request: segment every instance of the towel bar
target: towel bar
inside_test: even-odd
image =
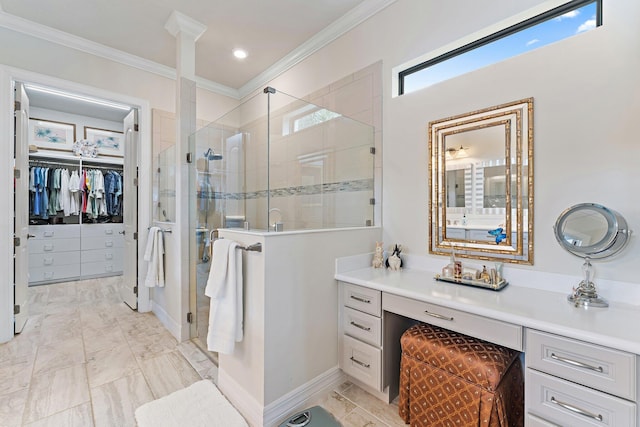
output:
[[[237,246],[238,249],[243,249],[241,250],[249,251],[262,252],[262,244],[260,243],[256,243],[245,247],[246,246]],[[209,249],[209,253],[210,257],[212,256],[213,246],[213,241],[219,239],[218,234],[218,230],[216,229],[211,229],[209,237],[210,237],[210,241],[211,243]]]
[[[159,231],[161,231],[163,233],[172,233],[172,229],[168,228],[162,229],[161,227]],[[146,228],[149,230],[152,228],[150,227]]]
[[[251,251],[262,252],[262,244],[260,243],[256,243],[251,245],[244,247],[246,246],[237,246],[238,249],[241,249],[247,251]]]

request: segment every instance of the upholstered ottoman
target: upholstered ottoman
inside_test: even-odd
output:
[[[516,427],[524,425],[524,380],[518,352],[495,344],[427,324],[418,324],[408,329],[401,337],[402,348],[399,399],[399,413],[401,418],[413,427],[434,427],[438,426],[465,427]]]

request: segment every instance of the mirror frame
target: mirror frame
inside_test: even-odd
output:
[[[533,168],[533,97],[429,122],[428,129],[429,135],[428,139],[429,161],[428,169],[430,194],[429,201],[429,253],[439,255],[448,255],[453,251],[460,257],[502,262],[533,265],[533,259],[534,179]],[[460,133],[497,126],[504,127],[505,143],[504,156],[506,197],[505,202],[505,231],[506,237],[499,245],[483,241],[446,238],[447,217],[446,196],[444,189],[446,185],[446,138]],[[523,192],[523,168],[527,166],[526,180],[527,198],[527,205],[526,225],[522,200]],[[516,218],[512,218],[513,207],[512,202],[511,181],[515,174]],[[513,234],[512,224],[516,224],[515,239],[511,238]],[[526,243],[524,237],[525,231],[528,233]]]
[[[628,239],[629,232],[626,220],[617,212],[604,206],[594,203],[582,203],[573,206],[562,212],[558,218],[554,227],[554,234],[559,244],[570,253],[581,258],[599,259],[615,255],[618,252],[624,247]],[[564,230],[565,224],[573,214],[582,211],[589,211],[598,213],[603,216],[607,223],[607,230],[605,235],[597,242],[584,246],[574,246],[567,241]]]

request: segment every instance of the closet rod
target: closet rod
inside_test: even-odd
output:
[[[81,164],[61,161],[52,161],[34,160],[30,159],[29,162],[30,165],[36,165],[48,167],[63,166],[69,166],[79,168]],[[82,164],[82,169],[97,169],[108,170],[123,171],[123,165],[92,165]]]

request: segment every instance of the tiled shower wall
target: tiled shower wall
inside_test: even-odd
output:
[[[346,77],[308,96],[304,100],[353,119],[337,118],[323,124],[285,135],[283,117],[296,108],[288,106],[285,113],[273,104],[270,124],[271,144],[267,166],[266,120],[258,120],[242,128],[245,148],[245,180],[246,215],[253,228],[263,229],[276,222],[282,222],[285,230],[335,228],[381,224],[381,195],[382,95],[381,77],[382,69],[380,62]],[[271,193],[270,207],[272,211],[267,220],[267,172],[269,176]],[[369,135],[369,141],[362,145],[363,132]],[[376,147],[376,155],[370,153],[371,145]],[[375,206],[370,204],[370,198],[375,198]],[[277,94],[271,99],[278,100]]]

